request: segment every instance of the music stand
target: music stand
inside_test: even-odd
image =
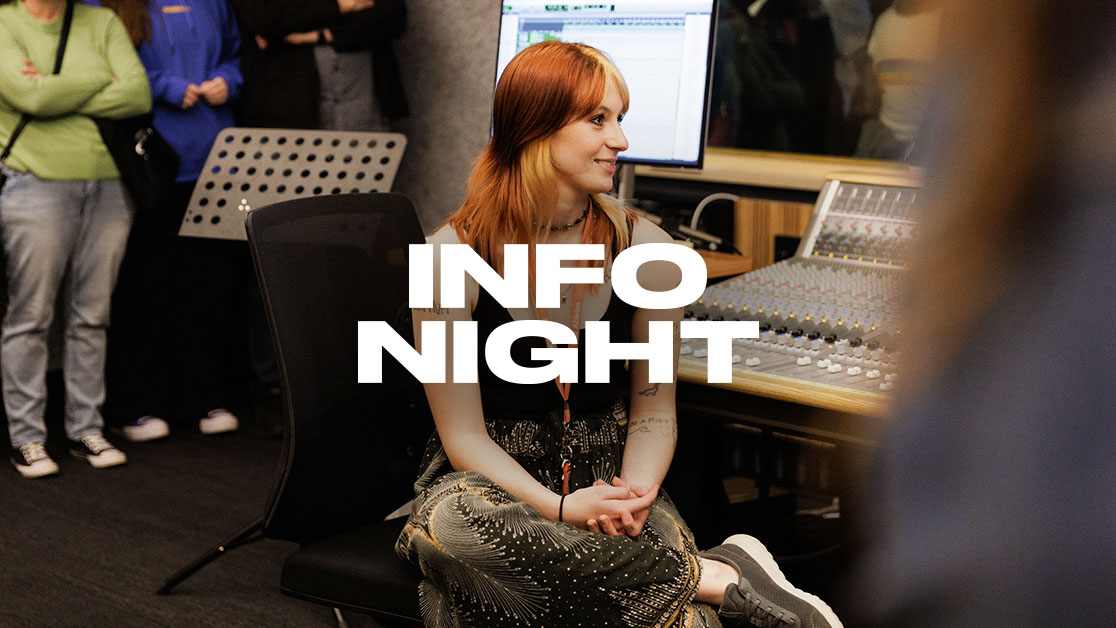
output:
[[[400,133],[230,127],[218,133],[193,192],[179,231],[180,236],[246,241],[245,214],[254,208],[285,200],[307,196],[390,191],[406,144],[406,136]]]

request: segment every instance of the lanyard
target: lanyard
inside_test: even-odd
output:
[[[572,382],[562,382],[556,377],[554,381],[563,399],[563,414],[562,459],[563,495],[569,494],[569,475],[572,467],[573,447],[571,429],[571,413],[569,403],[569,398]],[[585,285],[581,283],[576,283],[573,288],[569,328],[574,332],[574,342],[570,347],[577,349],[583,311],[583,301]],[[592,214],[590,211],[584,222],[582,244],[588,244],[590,236],[590,223]],[[543,320],[550,320],[548,312],[546,308],[535,307],[538,315]],[[578,267],[583,267],[587,264],[586,260],[578,260]],[[553,347],[547,338],[546,343],[548,347]]]

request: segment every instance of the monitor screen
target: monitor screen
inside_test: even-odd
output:
[[[497,79],[515,54],[532,44],[551,39],[588,44],[602,51],[612,59],[626,80],[630,94],[630,107],[622,124],[630,147],[618,157],[622,162],[681,167],[701,167],[704,151],[716,0],[615,0],[608,2],[549,3],[536,0],[503,0],[497,64]]]

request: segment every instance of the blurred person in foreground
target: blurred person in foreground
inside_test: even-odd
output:
[[[868,486],[875,514],[862,528],[867,546],[853,592],[863,617],[849,617],[850,625],[948,628],[966,626],[1111,626],[1116,613],[1116,367],[1106,350],[1116,338],[1116,322],[1108,311],[1116,286],[1116,256],[1111,255],[1116,229],[1116,109],[1116,14],[1108,4],[1023,0],[1006,5],[951,1],[943,14],[944,60],[937,124],[945,139],[937,148],[921,262],[913,266],[905,355],[918,356],[919,368],[908,375],[892,410],[894,424]]]

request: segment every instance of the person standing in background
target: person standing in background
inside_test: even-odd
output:
[[[238,13],[243,44],[242,69],[246,83],[237,110],[238,124],[246,127],[372,131],[390,130],[392,120],[407,117],[409,110],[392,41],[402,33],[406,24],[405,0],[231,0]],[[278,375],[259,289],[252,288],[248,306],[248,330],[251,347],[255,413],[260,427],[269,433],[279,433],[280,409]],[[248,269],[249,281],[255,279]]]
[[[235,361],[235,325],[228,322],[228,310],[243,302],[241,286],[229,280],[224,268],[242,254],[239,244],[175,236],[212,144],[220,130],[234,125],[232,103],[240,93],[242,79],[238,61],[239,33],[233,12],[224,0],[104,0],[103,4],[117,11],[128,25],[148,26],[149,38],[136,28],[133,38],[150,81],[154,106],[154,125],[181,158],[171,205],[157,215],[141,217],[131,241],[122,284],[114,303],[120,318],[128,321],[116,331],[121,339],[110,368],[113,414],[123,419],[122,431],[130,440],[145,441],[168,435],[172,400],[180,400],[179,414],[197,422],[202,433],[214,434],[237,430],[240,421],[227,407],[229,381],[236,376],[226,368]]]
[[[872,71],[864,74],[862,106],[871,116],[863,124],[853,156],[904,161],[910,160],[932,87],[932,70],[939,51],[941,0],[897,0],[877,17],[868,42],[867,51]]]
[[[247,126],[368,131],[389,130],[390,120],[407,117],[409,110],[392,41],[405,30],[406,10],[403,0],[289,0],[277,3],[258,0],[233,0],[241,19],[245,41],[244,70],[246,79],[245,94],[240,107],[240,121]]]
[[[51,74],[59,44],[67,0],[18,0],[0,5],[0,141],[7,147],[23,113],[34,116],[14,145],[3,169],[8,178],[0,194],[0,231],[7,261],[8,309],[3,319],[0,347],[4,401],[13,453],[11,461],[22,476],[32,478],[55,474],[60,469],[46,450],[45,402],[48,359],[47,339],[60,289],[65,295],[64,376],[65,388],[65,427],[70,453],[98,469],[123,464],[128,458],[104,438],[100,408],[105,396],[104,372],[111,297],[134,213],[120,180],[118,171],[91,116],[125,118],[150,111],[151,99],[147,77],[122,23],[109,11],[76,3],[60,73]]]

